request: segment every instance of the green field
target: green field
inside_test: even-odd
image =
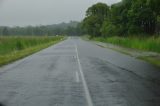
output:
[[[96,38],[94,38],[92,39],[98,41],[103,42],[110,43],[121,46],[129,48],[137,49],[147,51],[157,52],[160,53],[160,37],[110,37],[106,38],[98,37]]]
[[[29,37],[0,37],[0,66],[16,60],[24,57],[36,52],[40,50],[56,43],[64,39],[65,38],[61,36],[57,37],[37,37],[33,36],[31,37],[27,36]]]

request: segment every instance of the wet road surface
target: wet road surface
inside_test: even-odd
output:
[[[56,45],[43,50],[30,56],[6,66],[0,68],[0,106],[54,106],[160,106],[160,70],[157,68],[147,63],[109,49],[103,48],[89,42],[82,40],[78,38],[70,38]]]

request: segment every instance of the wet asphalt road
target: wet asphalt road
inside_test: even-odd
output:
[[[160,70],[149,64],[145,62],[141,61],[129,56],[122,54],[112,50],[100,47],[92,43],[82,40],[78,38],[70,38],[54,46],[52,46],[37,53],[18,61],[0,68],[0,106],[2,104],[5,106],[160,106]]]

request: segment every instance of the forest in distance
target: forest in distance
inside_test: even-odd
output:
[[[46,35],[48,36],[63,35],[72,35],[70,36],[77,35],[81,35],[80,22],[75,21],[71,21],[68,23],[64,23],[64,22],[59,24],[47,25],[31,26],[26,26],[22,27],[18,26],[12,27],[4,26],[0,26],[0,35],[3,36],[42,36]]]
[[[20,27],[13,27],[1,26],[0,29],[0,35],[4,36],[11,35],[41,35],[82,35],[87,34],[93,37],[99,37],[118,36],[122,36],[141,35],[145,36],[150,35],[148,36],[159,35],[160,33],[160,0],[121,0],[123,1],[113,4],[110,6],[105,3],[98,3],[93,5],[86,10],[86,15],[82,21],[80,22],[75,21],[71,21],[68,23],[64,23],[49,25],[32,26]]]

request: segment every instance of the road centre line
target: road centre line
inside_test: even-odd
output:
[[[77,45],[75,44],[76,55],[79,69],[80,74],[82,81],[85,93],[85,95],[88,106],[93,106],[93,104],[90,94],[87,84],[85,80],[84,74],[83,73],[82,68],[79,57]]]

